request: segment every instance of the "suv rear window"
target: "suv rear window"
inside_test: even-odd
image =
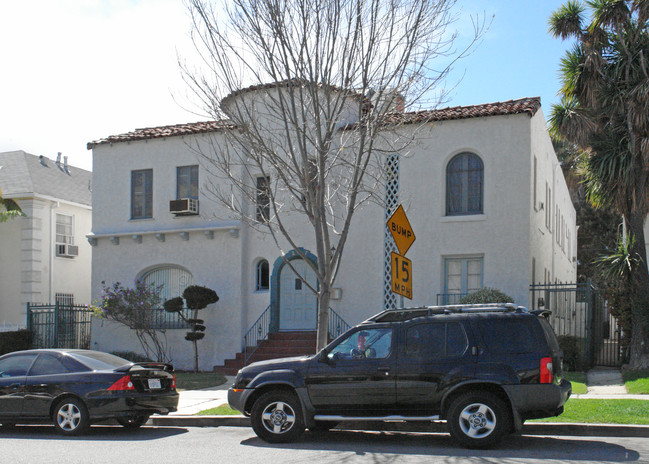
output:
[[[468,346],[467,338],[463,326],[459,323],[427,323],[425,324],[418,324],[408,328],[406,334],[406,344],[405,348],[406,356],[410,358],[421,359],[437,359],[441,357],[453,357],[463,355]]]
[[[483,339],[489,351],[493,353],[528,353],[537,351],[539,348],[539,333],[528,318],[486,318],[478,321],[478,326]]]

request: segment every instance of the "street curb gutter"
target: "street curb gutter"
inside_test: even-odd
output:
[[[545,435],[578,436],[627,437],[649,437],[649,426],[643,425],[609,424],[554,423],[553,423],[528,423],[523,426],[522,435]],[[172,416],[152,416],[147,424],[155,426],[195,427],[250,427],[250,418],[238,415],[222,416],[170,415]],[[425,423],[407,422],[342,422],[335,429],[350,430],[393,431],[412,432],[448,433],[447,425],[443,422]]]

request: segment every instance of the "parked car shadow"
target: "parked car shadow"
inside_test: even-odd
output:
[[[0,427],[0,438],[25,439],[71,440],[76,441],[90,440],[95,441],[144,441],[155,440],[183,434],[188,432],[186,428],[172,427],[152,427],[144,426],[136,430],[129,430],[121,426],[101,425],[91,426],[85,434],[77,436],[64,436],[56,432],[55,428],[50,425],[18,425],[9,429]]]
[[[453,441],[448,434],[429,433],[378,432],[356,431],[334,431],[326,433],[307,432],[296,442],[284,444],[270,444],[256,437],[245,440],[240,444],[247,446],[270,448],[353,452],[358,455],[422,455],[441,458],[456,457],[473,457],[488,459],[524,459],[570,461],[631,462],[639,460],[640,454],[636,451],[621,445],[597,440],[586,440],[578,438],[562,438],[542,436],[520,436],[514,435],[507,437],[498,445],[490,449],[476,450],[462,448]]]

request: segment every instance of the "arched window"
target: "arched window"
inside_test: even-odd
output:
[[[161,307],[165,301],[175,297],[182,296],[183,291],[189,286],[193,284],[193,277],[191,273],[185,269],[179,266],[169,265],[165,265],[151,269],[140,276],[139,280],[148,287],[159,288],[159,295],[161,298]],[[161,328],[179,328],[187,326],[177,314],[168,313],[161,308],[152,323],[154,327]],[[186,317],[192,317],[189,313]]]
[[[462,153],[455,156],[448,164],[446,172],[446,216],[460,215],[483,214],[483,189],[484,169],[482,160],[476,155],[472,153]]]
[[[256,284],[255,291],[264,291],[269,289],[269,264],[267,260],[263,259],[257,263],[256,268]]]
[[[193,281],[193,277],[191,273],[185,269],[179,266],[165,265],[150,270],[141,276],[140,280],[149,287],[161,287],[159,294],[163,302],[174,297],[181,296],[186,287],[192,285]]]

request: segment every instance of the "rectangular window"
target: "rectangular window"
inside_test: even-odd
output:
[[[187,166],[177,167],[177,193],[176,198],[179,199],[187,198],[198,199],[198,165],[193,165],[191,166]]]
[[[62,214],[56,213],[56,237],[55,241],[58,244],[74,245],[74,232],[73,216],[69,215]]]
[[[153,177],[153,173],[152,169],[131,171],[131,219],[137,219],[152,218]]]
[[[536,156],[534,156],[533,165],[533,207],[536,212],[538,207],[537,198],[537,160]]]
[[[458,303],[461,297],[478,290],[483,286],[483,257],[473,257],[471,258],[449,258],[445,259],[445,279],[444,288],[445,300],[444,304],[453,304]]]
[[[256,220],[259,222],[268,222],[270,215],[270,177],[265,177],[257,177],[256,182]]]
[[[545,227],[550,231],[552,231],[552,190],[546,181],[545,186]]]

